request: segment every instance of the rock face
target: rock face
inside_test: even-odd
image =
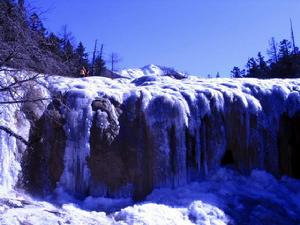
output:
[[[133,197],[138,200],[143,198],[155,188],[164,187],[176,187],[203,178],[223,166],[230,166],[247,175],[254,169],[263,169],[277,176],[286,175],[300,178],[300,169],[298,165],[300,160],[300,109],[299,80],[213,79],[205,80],[192,77],[182,80],[178,80],[167,77],[156,77],[146,76],[135,80],[98,78],[71,79],[55,77],[48,81],[50,89],[53,95],[61,94],[62,98],[52,102],[42,116],[31,129],[30,138],[31,147],[23,157],[23,174],[25,187],[35,193],[48,194],[59,188],[76,197],[83,198],[87,196],[124,197]]]
[[[61,109],[61,103],[55,99],[53,102],[49,104],[44,114],[35,122],[34,126],[31,127],[29,139],[31,143],[23,157],[21,163],[23,170],[23,174],[21,184],[23,186],[32,194],[46,194],[55,189],[64,169],[64,155],[66,144],[66,134],[63,127],[65,121]]]
[[[285,114],[281,118],[280,122],[279,137],[278,143],[279,145],[279,161],[280,171],[284,174],[295,177],[299,179],[300,177],[300,166],[299,162],[300,158],[300,114],[299,112],[291,117]]]

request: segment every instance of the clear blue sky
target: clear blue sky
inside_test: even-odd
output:
[[[151,63],[161,65],[172,66],[180,70],[199,75],[215,74],[219,71],[222,76],[228,75],[235,65],[244,66],[248,58],[256,55],[259,50],[265,55],[269,40],[273,35],[278,41],[284,38],[290,38],[289,18],[293,20],[296,39],[298,46],[300,46],[300,0],[180,0],[67,0],[28,0],[27,3],[41,11],[46,11],[42,16],[46,27],[55,32],[60,32],[63,25],[67,25],[72,32],[77,42],[81,40],[86,46],[88,51],[92,51],[95,39],[104,44],[104,50],[107,55],[113,51],[121,55],[122,61],[119,68],[140,67]]]

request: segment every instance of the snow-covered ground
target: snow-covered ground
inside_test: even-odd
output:
[[[254,170],[249,177],[242,176],[230,169],[222,168],[202,182],[194,183],[174,189],[156,189],[149,195],[145,201],[133,204],[129,199],[88,198],[82,201],[75,201],[70,198],[60,196],[55,202],[52,197],[51,203],[31,198],[24,194],[16,192],[0,195],[0,224],[77,224],[150,224],[165,225],[176,224],[180,225],[187,224],[273,224],[288,225],[300,223],[300,181],[285,177],[277,181],[272,175],[262,171]]]

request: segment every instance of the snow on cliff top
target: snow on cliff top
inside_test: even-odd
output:
[[[211,107],[210,102],[214,102],[214,107],[219,111],[223,111],[225,106],[225,101],[229,102],[236,102],[243,108],[250,112],[255,112],[262,111],[264,104],[266,110],[271,113],[276,113],[287,112],[290,116],[300,110],[300,79],[279,79],[263,80],[251,78],[236,79],[222,78],[205,79],[197,77],[191,76],[181,80],[175,79],[167,76],[156,76],[148,75],[133,79],[114,79],[99,77],[78,78],[76,79],[60,77],[49,77],[50,88],[55,92],[71,92],[76,95],[83,96],[92,100],[98,97],[108,96],[121,103],[131,96],[143,96],[144,106],[146,107],[149,102],[156,97],[163,96],[175,105],[179,104],[183,107],[186,114],[189,114],[190,109],[193,104],[203,103],[201,115],[210,113]]]
[[[175,70],[172,68],[150,64],[141,68],[127,69],[122,70],[116,73],[125,78],[127,78],[131,79],[138,78],[144,76],[174,76],[174,78],[178,79],[182,79],[187,77],[188,76],[184,74]]]

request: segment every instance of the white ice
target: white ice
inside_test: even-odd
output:
[[[275,179],[273,176],[263,171],[256,170],[248,177],[243,176],[229,169],[222,168],[208,178],[201,182],[197,182],[174,189],[167,188],[154,190],[147,198],[144,202],[137,203],[133,204],[129,199],[117,199],[95,198],[89,197],[83,201],[76,201],[72,202],[70,198],[65,198],[64,203],[61,195],[60,201],[52,201],[52,203],[33,199],[26,195],[21,193],[13,192],[9,194],[0,195],[0,224],[115,224],[145,224],[149,225],[190,224],[300,224],[300,181],[285,177],[280,180]],[[110,210],[106,213],[101,210],[107,210],[107,206],[115,211]]]
[[[120,223],[127,224],[222,224],[230,222],[238,224],[244,223],[253,224],[300,224],[300,185],[299,181],[284,177],[279,181],[265,172],[254,170],[249,178],[227,169],[220,169],[202,182],[189,184],[175,189],[161,188],[155,189],[145,202],[126,207],[131,202],[127,199],[120,199],[115,201],[102,198],[94,199],[89,197],[83,202],[73,202],[72,198],[68,198],[70,202],[60,199],[53,203],[49,203],[32,199],[25,194],[11,190],[15,186],[20,169],[19,162],[16,156],[18,151],[15,139],[0,131],[0,186],[7,192],[0,197],[0,224],[100,224]],[[167,127],[174,123],[179,130],[184,126],[195,131],[202,116],[209,115],[214,111],[226,112],[226,101],[238,104],[244,112],[256,114],[264,113],[268,115],[263,122],[263,127],[271,127],[274,119],[278,119],[282,113],[287,112],[290,117],[300,110],[299,94],[300,79],[286,80],[277,79],[269,80],[245,79],[202,79],[192,76],[183,80],[178,80],[162,76],[155,76],[158,72],[148,67],[149,71],[146,78],[144,72],[135,79],[118,79],[112,80],[108,78],[92,77],[75,79],[58,77],[48,77],[45,82],[53,94],[60,93],[75,97],[65,129],[67,131],[73,127],[82,125],[84,136],[77,139],[75,134],[68,137],[65,158],[67,167],[61,180],[61,185],[72,192],[85,189],[89,179],[89,172],[86,166],[85,157],[89,155],[89,130],[92,114],[89,108],[91,101],[97,97],[107,96],[121,103],[131,96],[143,96],[143,109],[150,125],[160,120]],[[18,127],[14,109],[10,109],[0,114],[0,122],[16,130]],[[175,117],[168,120],[168,114],[154,115],[159,112],[150,107],[152,102],[161,100],[167,106],[176,112]],[[76,188],[74,182],[74,171],[80,171],[82,186]],[[120,209],[112,213],[96,212],[107,208]],[[79,160],[79,169],[74,168],[73,162]],[[29,127],[25,129],[22,133],[27,138]],[[71,158],[72,149],[77,150]],[[74,118],[81,118],[83,121],[75,121]],[[12,194],[6,194],[9,189]],[[178,163],[185,164],[184,160]],[[75,146],[80,143],[80,147]]]

